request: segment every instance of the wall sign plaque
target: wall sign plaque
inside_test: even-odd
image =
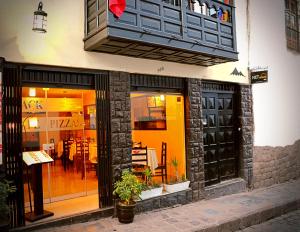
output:
[[[266,68],[264,69],[250,69],[250,72],[251,84],[259,83],[263,83],[268,82],[268,69]]]

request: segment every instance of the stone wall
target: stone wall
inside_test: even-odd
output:
[[[192,192],[190,189],[186,190],[174,193],[166,194],[162,196],[157,197],[148,199],[147,200],[139,201],[137,204],[136,210],[137,212],[141,212],[153,210],[161,208],[169,207],[173,207],[177,205],[183,205],[188,203],[192,201]]]
[[[186,111],[185,109],[186,117],[186,147],[187,152],[186,156],[187,162],[187,177],[191,182],[190,186],[192,189],[192,200],[199,200],[204,198],[204,161],[203,138],[203,130],[201,120],[202,115],[201,94],[201,81],[198,79],[187,79],[187,95],[185,99],[185,103]]]
[[[283,147],[273,147],[267,146],[254,148],[254,188],[258,188],[270,186],[274,184],[282,183],[290,180],[300,178],[300,140],[291,145]]]
[[[110,72],[110,91],[111,131],[111,145],[112,165],[113,183],[120,177],[122,169],[131,168],[131,155],[130,151],[131,147],[131,128],[130,121],[131,123],[130,106],[130,77],[129,73],[117,72]]]
[[[252,90],[251,85],[240,85],[240,110],[239,114],[241,138],[240,139],[240,156],[239,163],[240,171],[239,176],[243,178],[248,184],[248,187],[251,188],[253,187],[253,127],[254,129],[253,122],[253,110],[252,106],[253,102],[252,97]]]

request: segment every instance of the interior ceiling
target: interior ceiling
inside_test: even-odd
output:
[[[80,98],[82,97],[82,93],[85,94],[91,90],[68,89],[50,88],[49,89],[47,95],[50,98],[60,98],[64,97],[73,98]],[[44,88],[35,88],[36,90],[36,97],[45,97],[45,90],[42,89]],[[22,90],[22,97],[29,97],[29,89],[32,87],[23,87]],[[34,88],[33,86],[32,88]]]

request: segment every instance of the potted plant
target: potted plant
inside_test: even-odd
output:
[[[136,201],[134,201],[138,198],[142,191],[144,187],[143,183],[141,183],[137,177],[132,172],[127,169],[122,172],[121,180],[116,182],[114,185],[114,189],[113,194],[117,195],[119,198],[119,200],[117,204],[117,215],[120,223],[131,223],[133,220],[135,211]]]
[[[7,232],[5,231],[9,231],[10,226],[9,217],[9,207],[7,204],[7,198],[10,192],[11,193],[16,191],[15,187],[11,186],[9,181],[5,180],[1,180],[3,181],[0,181],[0,231]]]
[[[162,194],[163,187],[153,181],[152,177],[152,173],[150,169],[148,167],[144,172],[144,174],[146,178],[145,189],[147,190],[142,191],[141,195],[140,196],[141,199],[144,200],[149,198],[156,197]]]
[[[167,192],[171,193],[180,191],[188,189],[190,182],[190,181],[186,179],[185,175],[182,175],[181,179],[180,177],[179,179],[178,169],[178,165],[179,163],[175,156],[175,158],[171,161],[171,164],[173,167],[175,171],[175,179],[171,180],[168,184],[164,184],[165,190]]]

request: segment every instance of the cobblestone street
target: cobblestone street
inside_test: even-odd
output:
[[[147,227],[147,231],[164,232],[190,232],[194,231],[203,232],[227,232],[231,231],[248,232],[300,232],[300,180],[294,181],[248,192],[222,197],[215,199],[201,201],[177,207],[137,214],[132,224],[122,224],[118,222],[117,218],[108,217],[93,221],[57,227],[53,227],[43,229],[37,228],[33,231],[54,232],[79,232],[83,231],[94,232],[115,232],[137,232],[144,231]],[[270,217],[275,219],[267,221]],[[23,231],[23,227],[17,231]]]
[[[261,224],[252,226],[246,229],[238,231],[239,232],[300,232],[300,210],[298,210],[292,212],[273,219]]]

